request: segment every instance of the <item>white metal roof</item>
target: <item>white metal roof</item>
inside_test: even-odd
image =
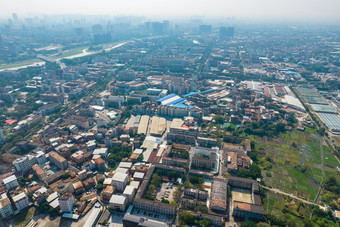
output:
[[[135,172],[133,176],[133,178],[139,178],[140,179],[144,177],[145,173],[141,172]]]
[[[3,179],[3,183],[6,184],[7,184],[15,180],[17,180],[16,176],[14,175],[12,175],[8,177]]]
[[[131,162],[120,162],[119,167],[122,168],[131,168],[132,164]]]
[[[110,198],[110,203],[118,204],[122,204],[121,205],[125,203],[126,197],[122,195],[112,195],[111,200]]]
[[[135,187],[130,185],[129,185],[127,186],[126,186],[124,191],[123,194],[126,195],[131,195],[134,193]]]
[[[128,174],[116,172],[112,178],[112,180],[121,182],[125,181],[126,178],[127,180]]]
[[[59,201],[60,200],[56,199],[54,200],[50,203],[48,204],[53,208],[57,208],[60,204],[59,205]]]
[[[27,197],[25,193],[23,192],[13,197],[13,201],[15,202],[19,201],[24,198]]]

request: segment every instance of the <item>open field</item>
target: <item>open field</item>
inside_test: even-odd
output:
[[[41,62],[42,60],[35,58],[37,59],[32,59],[19,62],[10,63],[8,64],[4,64],[0,65],[0,69],[3,69],[10,68],[23,66],[33,64],[37,62]]]
[[[280,219],[289,220],[293,220],[296,226],[302,226],[304,225],[303,220],[307,218],[308,220],[311,216],[311,208],[310,206],[302,205],[302,203],[292,200],[290,200],[279,194],[274,193],[269,191],[266,195],[266,196],[263,200],[263,205],[265,212],[265,213],[274,215],[278,217],[280,217]],[[289,211],[289,212],[284,211],[285,209]]]
[[[281,212],[284,206],[284,197],[273,192],[268,191],[266,198],[263,199],[263,206],[266,212],[266,213],[280,216],[283,213]]]
[[[267,186],[279,189],[288,193],[291,193],[299,197],[312,201],[314,200],[318,191],[322,178],[321,155],[321,141],[316,131],[312,129],[306,129],[306,132],[296,131],[288,132],[280,135],[276,138],[272,139],[266,138],[251,138],[258,142],[259,149],[260,163],[265,163],[270,166],[261,166],[267,170],[263,172],[264,181]],[[329,157],[329,159],[332,163],[334,160]]]
[[[56,59],[63,58],[79,54],[81,54],[83,50],[88,48],[88,46],[81,46],[83,47],[78,47],[71,49],[63,51],[63,52],[56,55],[51,56],[52,59]]]
[[[35,207],[30,207],[25,209],[18,214],[13,217],[14,226],[23,227],[24,227],[26,223],[27,223],[29,219],[31,219],[35,211]]]
[[[248,203],[253,203],[252,198],[251,191],[246,189],[237,188],[233,188],[231,192],[232,194],[232,198],[233,200]]]

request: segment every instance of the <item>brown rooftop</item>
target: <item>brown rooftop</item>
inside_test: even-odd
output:
[[[101,165],[102,163],[106,163],[105,162],[102,158],[98,158],[93,160],[97,165]]]
[[[65,161],[66,161],[66,159],[58,154],[58,153],[52,151],[52,152],[49,153],[50,157],[51,156],[59,162],[61,163]]]
[[[41,167],[40,165],[36,164],[32,166],[32,168],[38,176],[41,175],[45,174],[45,172]]]
[[[83,185],[81,181],[79,181],[75,183],[74,182],[73,186],[75,190],[76,190],[83,187]]]
[[[59,197],[59,200],[68,200],[72,195],[73,194],[68,192],[66,193],[65,193]]]

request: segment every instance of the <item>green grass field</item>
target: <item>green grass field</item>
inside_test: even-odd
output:
[[[38,59],[29,59],[31,60],[20,61],[22,62],[17,62],[13,63],[5,64],[0,65],[0,69],[4,69],[9,68],[18,67],[32,64],[36,62],[42,62],[42,60]]]
[[[267,213],[271,214],[280,215],[284,204],[284,198],[281,196],[273,192],[268,192],[266,198],[263,199],[263,206],[266,212]]]
[[[315,130],[308,129],[306,132],[296,131],[289,132],[282,134],[276,138],[272,139],[266,138],[251,138],[252,140],[261,141],[263,151],[259,152],[261,159],[260,163],[264,162],[265,159],[269,159],[272,165],[272,169],[266,170],[271,174],[263,174],[266,185],[270,186],[309,200],[313,201],[317,193],[322,180],[321,159],[321,152],[320,141]],[[308,145],[304,156],[303,154],[302,148],[303,144]],[[333,163],[333,159],[329,158]]]
[[[50,57],[53,59],[63,58],[79,54],[81,54],[83,49],[87,49],[89,47],[83,46],[81,47],[79,47],[67,50],[62,53],[61,53],[58,54]]]

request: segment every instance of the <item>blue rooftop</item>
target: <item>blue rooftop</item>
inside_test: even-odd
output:
[[[176,104],[180,102],[185,101],[185,99],[184,98],[180,98],[175,100],[165,104],[166,105],[168,106]]]
[[[159,102],[161,102],[173,97],[177,95],[175,94],[171,94],[169,95],[168,95],[164,97],[157,100]]]
[[[212,89],[208,90],[200,92],[200,94],[207,94],[212,92],[216,90],[215,89]]]
[[[297,75],[299,73],[297,73],[293,71],[288,70],[290,71],[285,71],[286,74],[292,74]]]
[[[199,93],[197,92],[191,92],[182,96],[185,97],[193,96]]]

